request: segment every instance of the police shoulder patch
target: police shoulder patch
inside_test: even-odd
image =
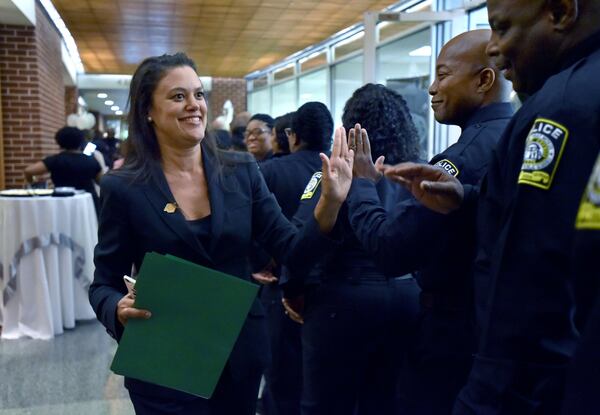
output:
[[[597,159],[591,175],[583,195],[577,216],[575,225],[576,229],[600,230],[600,155]]]
[[[322,177],[322,172],[317,172],[313,174],[313,175],[305,188],[303,193],[301,197],[301,200],[311,199],[314,195],[321,181]]]
[[[446,172],[455,177],[458,176],[459,172],[458,168],[456,167],[454,163],[447,159],[443,159],[439,161],[433,166],[435,166],[440,167],[446,171]]]
[[[569,135],[568,129],[564,126],[554,121],[543,118],[536,118],[526,140],[523,163],[521,169],[518,179],[518,184],[525,184],[546,190],[550,189],[554,177]]]

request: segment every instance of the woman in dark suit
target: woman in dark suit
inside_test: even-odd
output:
[[[128,150],[124,166],[103,178],[98,244],[95,250],[95,277],[89,293],[91,305],[109,333],[118,340],[128,320],[134,318],[151,318],[151,310],[137,310],[121,278],[134,267],[139,268],[146,252],[167,253],[250,281],[251,272],[248,256],[253,240],[258,241],[280,262],[299,265],[307,260],[306,253],[317,252],[326,241],[324,236],[334,225],[339,207],[347,194],[323,188],[323,196],[311,220],[300,231],[287,221],[265,184],[256,164],[249,155],[219,152],[211,140],[205,138],[207,107],[202,86],[193,63],[185,54],[179,54],[148,58],[138,67],[131,81]],[[268,357],[268,346],[263,313],[260,303],[255,300],[212,398],[208,400],[127,377],[125,383],[137,414],[254,414],[260,377]],[[351,175],[353,153],[348,150],[344,132],[340,129],[336,133],[331,160],[322,154],[325,172],[334,178]]]

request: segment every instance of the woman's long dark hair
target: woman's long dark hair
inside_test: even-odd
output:
[[[369,83],[356,90],[345,105],[342,117],[343,126],[347,130],[352,129],[357,122],[368,131],[371,148],[372,160],[376,160],[379,156],[384,155],[388,164],[394,164],[406,161],[418,160],[420,151],[417,131],[406,103],[402,96],[396,92],[380,84]]]
[[[128,118],[129,130],[128,138],[126,142],[124,166],[118,171],[132,176],[134,180],[146,180],[150,178],[154,166],[161,162],[161,155],[157,137],[151,124],[148,120],[149,112],[152,105],[152,96],[160,80],[171,70],[175,68],[188,66],[197,72],[195,62],[182,52],[171,55],[166,54],[147,58],[139,65],[134,74],[131,81],[128,100],[129,108]],[[202,144],[203,150],[207,150],[214,155],[218,161],[217,148],[213,137],[206,133]]]

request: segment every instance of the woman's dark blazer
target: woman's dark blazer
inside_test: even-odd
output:
[[[266,186],[257,165],[248,154],[219,152],[222,168],[218,168],[217,157],[203,146],[204,168],[210,196],[212,237],[209,246],[203,246],[193,234],[180,210],[170,213],[164,212],[165,204],[176,201],[170,191],[164,175],[158,166],[153,169],[151,180],[132,180],[126,172],[108,174],[101,180],[101,205],[99,223],[99,240],[95,250],[95,276],[89,291],[89,298],[98,318],[115,339],[120,340],[123,329],[116,316],[117,303],[127,292],[121,276],[130,274],[133,263],[139,270],[145,252],[154,252],[173,255],[251,281],[249,257],[253,239],[262,245],[274,258],[283,263],[288,262],[299,266],[310,261],[310,252],[319,252],[319,247],[327,243],[327,238],[320,234],[315,218],[299,229],[292,225],[283,215],[275,199]],[[242,377],[263,367],[268,359],[268,347],[263,320],[263,311],[260,302],[255,300],[228,362],[228,367],[234,377]],[[186,394],[132,379],[126,379],[126,386],[137,393],[184,398]]]

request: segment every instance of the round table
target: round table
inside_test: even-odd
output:
[[[92,197],[88,192],[68,197],[0,197],[0,293],[0,323],[2,327],[2,339],[14,339],[25,336],[40,339],[48,339],[63,332],[63,328],[73,328],[76,320],[94,319],[95,315],[89,303],[87,292],[93,277],[93,249],[97,242],[97,218]]]

